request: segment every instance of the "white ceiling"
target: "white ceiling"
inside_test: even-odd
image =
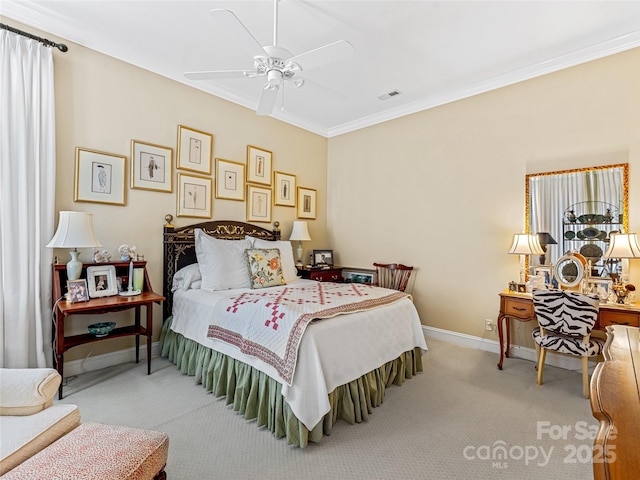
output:
[[[343,38],[356,48],[352,58],[303,73],[308,82],[300,89],[285,88],[284,111],[278,102],[273,117],[311,131],[329,137],[639,46],[640,42],[640,1],[326,1],[280,0],[279,9],[278,44],[296,55]],[[255,110],[264,79],[240,79],[189,81],[182,74],[187,71],[252,68],[253,60],[217,27],[209,11],[215,8],[230,9],[262,45],[273,44],[273,0],[237,1],[77,1],[55,0],[44,1],[2,0],[0,14]],[[382,101],[377,97],[397,89],[401,94]],[[74,55],[72,46],[66,55]]]

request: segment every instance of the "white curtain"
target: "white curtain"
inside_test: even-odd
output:
[[[54,74],[52,50],[38,42],[5,30],[0,30],[0,367],[11,368],[43,367],[52,365],[51,336],[51,269],[52,251],[44,247],[53,235],[55,218],[55,137]]]

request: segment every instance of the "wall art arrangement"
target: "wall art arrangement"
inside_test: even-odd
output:
[[[216,184],[216,198],[241,201],[245,201],[245,165],[241,163],[217,158],[216,161],[216,170],[215,174]]]
[[[125,178],[126,156],[124,156],[76,147],[76,154],[75,179],[74,201],[100,203],[125,206]]]
[[[212,186],[212,179],[209,177],[198,176],[178,173],[177,204],[177,215],[185,217],[211,218],[212,214],[212,196],[211,192]]]
[[[197,172],[201,174],[211,174],[211,165],[213,141],[213,135],[182,125],[178,125],[178,143],[177,168]]]
[[[212,173],[213,151],[213,134],[178,124],[175,167],[177,172],[176,203],[177,216],[203,218],[212,218],[213,199],[246,202],[246,221],[271,223],[272,206],[297,207],[297,218],[316,219],[317,193],[315,189],[298,186],[295,174],[273,170],[273,152],[253,145],[247,145],[247,162],[239,162],[215,157],[215,171]],[[126,156],[77,147],[76,151],[75,186],[74,201],[126,205]],[[138,140],[131,140],[130,188],[168,193],[174,193],[174,148]]]
[[[173,150],[172,148],[134,140],[131,141],[131,188],[168,192],[172,192],[172,164]]]

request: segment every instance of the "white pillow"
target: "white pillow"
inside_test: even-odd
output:
[[[280,250],[281,263],[283,275],[286,283],[290,283],[298,279],[298,272],[295,266],[295,263],[292,246],[290,241],[283,240],[277,241],[271,241],[248,236],[247,238],[252,240],[253,244],[253,248],[266,249],[271,249],[276,248]]]
[[[201,282],[201,272],[198,263],[194,263],[178,270],[178,272],[173,276],[172,287],[172,291],[181,290],[195,289],[200,288]]]
[[[200,229],[195,229],[195,241],[196,255],[202,277],[201,288],[209,291],[223,290],[249,287],[249,278],[244,251],[252,246],[248,239],[238,240],[228,240],[218,239],[210,236]]]

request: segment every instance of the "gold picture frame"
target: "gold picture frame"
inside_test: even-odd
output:
[[[177,198],[177,217],[212,218],[212,178],[178,173]]]
[[[81,202],[101,203],[122,206],[126,205],[125,188],[126,166],[126,156],[76,147],[75,183],[74,196],[74,201]]]
[[[216,158],[216,168],[215,172],[216,190],[215,198],[239,201],[245,201],[245,165],[241,163],[219,158]]]
[[[202,174],[211,174],[211,169],[213,145],[213,135],[193,128],[187,127],[183,125],[178,125],[177,164],[178,169],[188,170]]]
[[[297,187],[297,218],[306,219],[316,219],[317,201],[317,190],[305,187]]]
[[[247,169],[246,182],[253,183],[264,185],[271,186],[272,158],[272,152],[248,144],[247,151]]]
[[[272,190],[270,188],[266,188],[249,184],[247,186],[247,222],[253,222],[270,223],[271,221]]]
[[[292,207],[296,206],[296,175],[275,171],[274,174],[274,205]]]
[[[164,192],[168,193],[172,192],[172,175],[173,149],[170,147],[162,146],[136,140],[131,140],[131,179],[130,184],[132,189],[140,189]]]

